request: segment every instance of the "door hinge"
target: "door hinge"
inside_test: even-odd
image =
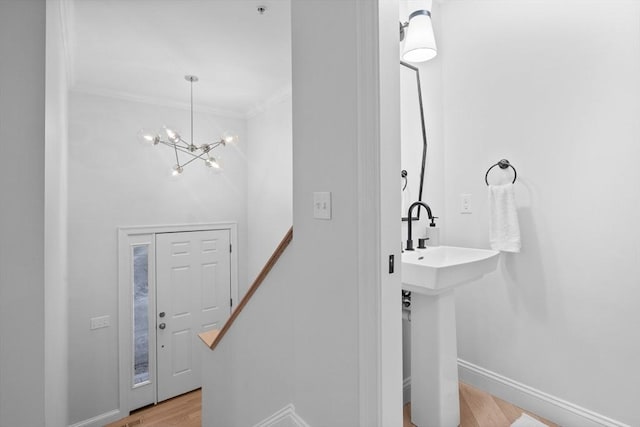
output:
[[[230,253],[232,253],[232,243],[231,245],[230,243],[229,248]]]
[[[230,302],[230,306],[233,307],[233,300],[231,297]]]

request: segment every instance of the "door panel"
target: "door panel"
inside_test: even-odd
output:
[[[200,387],[201,370],[199,333],[216,325],[222,325],[230,314],[230,234],[228,229],[178,233],[156,234],[157,284],[157,340],[158,402]]]

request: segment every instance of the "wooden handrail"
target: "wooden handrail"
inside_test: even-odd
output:
[[[205,332],[199,334],[199,336],[212,351],[222,339],[253,295],[260,286],[289,244],[293,237],[293,228],[291,227],[286,234],[257,277],[236,308],[220,330],[213,330]]]

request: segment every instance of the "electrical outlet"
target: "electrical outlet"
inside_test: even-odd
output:
[[[104,315],[106,316],[103,316],[91,318],[91,324],[90,329],[93,330],[101,328],[105,328],[110,326],[110,316],[108,315]]]
[[[331,192],[314,192],[313,197],[313,217],[316,219],[320,219],[331,220]]]
[[[471,204],[472,195],[470,194],[461,194],[460,197],[460,213],[463,214],[471,214],[472,212],[472,202]]]

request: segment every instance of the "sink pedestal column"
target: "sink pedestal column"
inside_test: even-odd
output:
[[[454,293],[453,289],[437,295],[425,295],[412,291],[411,318],[411,422],[419,427],[458,427],[460,422],[457,358],[455,303]]]

